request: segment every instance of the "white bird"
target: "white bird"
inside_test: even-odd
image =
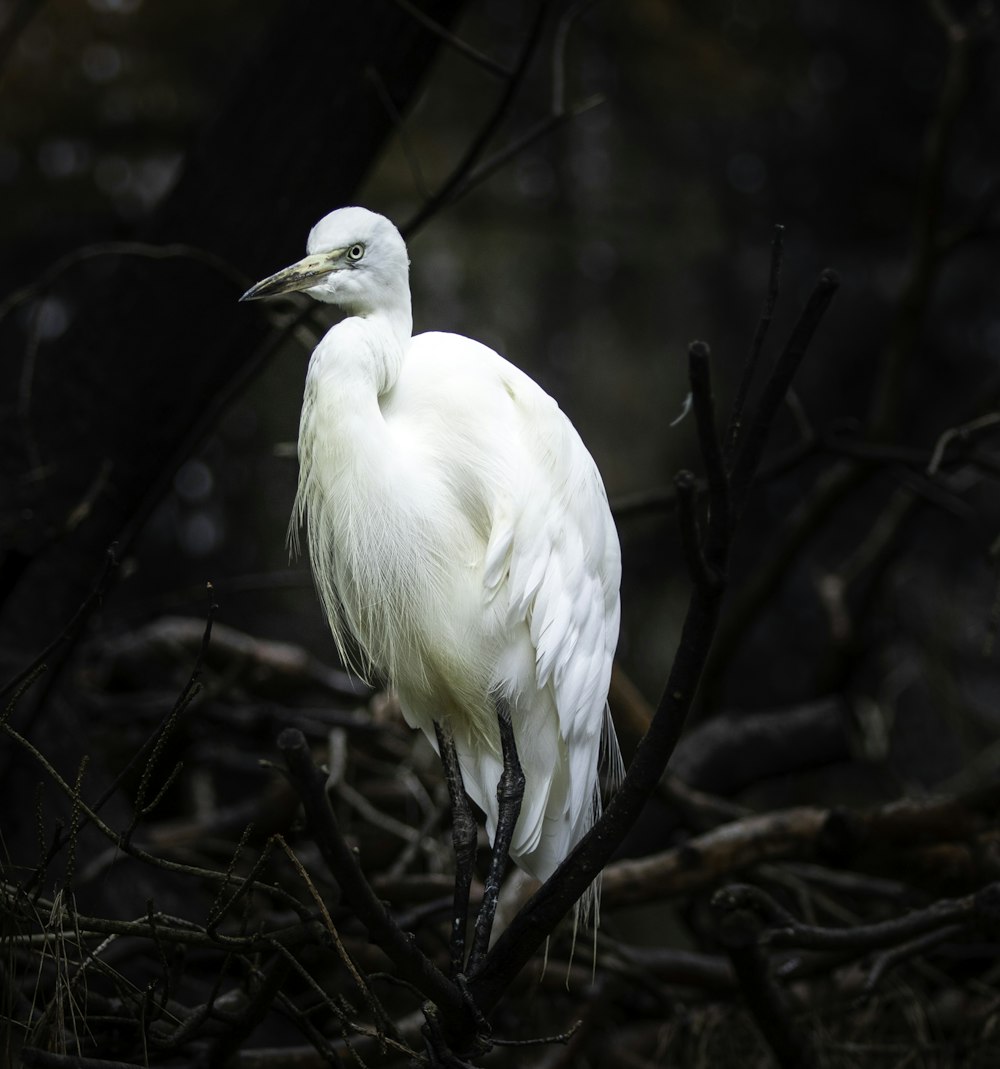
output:
[[[298,446],[300,472],[290,538],[304,521],[315,581],[342,659],[352,662],[352,636],[366,662],[384,674],[396,690],[405,718],[436,746],[435,721],[451,729],[467,794],[484,812],[491,842],[499,816],[496,788],[503,768],[497,720],[497,698],[506,699],[526,785],[509,853],[521,869],[540,880],[547,879],[601,812],[598,768],[602,739],[613,776],[622,764],[606,704],[619,627],[620,549],[605,491],[596,465],[568,418],[534,381],[485,345],[452,333],[413,334],[407,248],[391,221],[363,208],[349,206],[326,215],[309,233],[306,258],[252,287],[243,300],[301,290],[347,314],[321,339],[308,364]]]

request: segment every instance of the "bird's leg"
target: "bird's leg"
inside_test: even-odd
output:
[[[456,976],[463,972],[465,960],[465,938],[468,915],[470,892],[476,852],[477,828],[471,805],[465,791],[453,735],[436,721],[434,725],[452,811],[452,838],[456,861],[456,868],[453,913],[450,946],[452,975]]]
[[[520,811],[525,785],[525,779],[517,753],[509,705],[505,699],[497,697],[496,704],[503,761],[503,771],[497,786],[498,818],[490,865],[485,883],[482,904],[477,918],[467,973],[474,976],[487,950],[498,901],[501,882],[507,862],[514,831]]]

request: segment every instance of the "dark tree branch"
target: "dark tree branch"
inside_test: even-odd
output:
[[[730,529],[729,483],[715,421],[715,408],[711,382],[708,345],[697,341],[690,345],[688,366],[692,400],[698,434],[700,452],[707,473],[709,514],[708,539],[703,551],[710,569],[720,569],[726,552]]]
[[[793,915],[759,887],[743,884],[732,884],[717,893],[714,900],[725,904],[725,908],[751,911],[761,919],[762,925],[759,941],[775,948],[788,947],[816,950],[848,951],[857,954],[901,944],[929,932],[943,928],[980,924],[988,931],[995,931],[1000,920],[1000,883],[992,883],[976,893],[956,899],[940,899],[929,906],[881,923],[834,928],[799,923]]]
[[[605,869],[602,880],[602,899],[607,905],[626,905],[663,899],[700,890],[767,862],[826,859],[867,869],[898,873],[905,863],[912,866],[921,848],[932,849],[960,841],[969,843],[980,852],[991,849],[996,837],[992,827],[1000,808],[1000,788],[918,801],[896,801],[871,810],[801,806],[741,816],[686,840],[682,845],[641,857],[618,860]],[[949,873],[948,886],[965,886],[996,874],[987,856],[970,874]],[[938,891],[945,874],[933,871],[922,881]]]
[[[551,132],[569,120],[583,114],[603,102],[602,96],[593,96],[584,100],[574,107],[562,113],[549,115],[535,123],[501,149],[474,168],[457,187],[448,203],[455,203],[473,189],[484,182],[492,175],[527,149],[530,145],[546,136]]]
[[[24,1066],[41,1069],[146,1069],[142,1064],[67,1054],[61,1054],[36,1048],[23,1047],[20,1052],[20,1059]]]
[[[408,239],[441,209],[455,203],[530,146],[569,119],[584,113],[601,101],[600,97],[589,98],[574,106],[568,107],[565,102],[566,93],[565,52],[570,31],[577,19],[594,0],[584,0],[573,5],[564,15],[556,29],[551,60],[552,96],[549,114],[529,127],[492,155],[484,159],[483,154],[510,112],[541,37],[543,25],[551,0],[545,0],[537,6],[535,19],[518,60],[509,76],[505,90],[493,111],[458,163],[438,190],[400,230]]]
[[[936,946],[959,939],[967,930],[964,925],[956,924],[929,931],[901,945],[890,949],[878,955],[864,986],[864,995],[870,995],[888,972],[906,961],[925,954]]]
[[[707,563],[703,552],[701,534],[699,528],[695,502],[696,480],[690,471],[680,471],[674,479],[676,493],[677,517],[682,551],[688,572],[696,586],[705,593],[714,585],[719,585],[720,579]]]
[[[777,224],[774,229],[768,285],[764,302],[734,401],[726,433],[726,454],[728,459],[734,455],[743,427],[743,415],[749,390],[755,374],[762,348],[771,324],[780,286],[780,272],[782,263],[784,227]]]
[[[493,110],[479,131],[466,148],[458,163],[433,196],[426,201],[417,212],[401,229],[404,237],[410,238],[445,205],[457,198],[458,192],[507,116],[523,82],[531,60],[541,40],[543,25],[552,0],[543,0],[536,6],[533,20],[513,69],[508,77],[502,93]]]
[[[670,772],[691,787],[725,798],[732,797],[749,785],[777,776],[790,774],[850,759],[852,743],[851,717],[848,705],[839,695],[827,699],[753,712],[731,711],[721,713],[687,732],[675,751],[670,764]]]
[[[197,695],[200,686],[199,681],[210,643],[215,612],[218,607],[214,600],[214,592],[210,582],[207,587],[209,596],[209,605],[198,652],[190,675],[177,699],[153,732],[124,766],[116,774],[90,809],[94,814],[99,813],[141,762],[146,761],[135,802],[133,818],[121,840],[127,846],[143,814],[143,802],[155,762],[166,738],[179,717]],[[117,565],[113,546],[109,551],[105,571],[95,588],[95,593],[82,608],[66,630],[81,625],[76,618],[90,611],[91,600],[100,597],[107,582],[112,566]],[[46,857],[46,866],[70,840],[68,833],[61,831],[55,838]],[[24,888],[28,894],[43,876],[44,867],[39,867]],[[90,811],[83,811],[78,828],[85,828],[90,822]]]
[[[823,272],[812,292],[765,386],[752,420],[746,429],[744,440],[734,460],[731,476],[732,518],[735,522],[742,512],[762,456],[765,443],[773,421],[812,339],[839,285],[839,280],[835,272],[828,270]]]
[[[287,761],[289,774],[304,806],[311,833],[326,863],[331,876],[339,886],[344,901],[368,930],[371,937],[392,960],[400,978],[416,987],[435,1004],[453,1039],[461,1047],[467,1042],[474,1024],[458,987],[436,968],[397,925],[364,876],[355,854],[343,838],[326,796],[324,777],[314,764],[305,739],[300,730],[288,728],[280,734],[278,744]]]
[[[978,29],[981,13],[973,13],[967,26],[958,20],[943,1],[930,0],[931,11],[944,30],[947,48],[946,69],[937,106],[925,133],[921,170],[918,177],[913,214],[911,251],[906,274],[886,341],[877,361],[877,378],[867,419],[867,436],[879,442],[887,442],[897,430],[907,370],[925,318],[929,300],[947,251],[941,244],[941,217],[950,145],[963,106],[969,95],[971,52],[980,35]],[[716,704],[727,666],[739,644],[802,549],[824,522],[865,479],[864,465],[846,459],[824,471],[807,499],[798,506],[779,535],[776,547],[741,590],[720,626],[718,638],[706,673],[709,689],[703,703],[709,708]]]
[[[52,659],[66,646],[75,642],[91,613],[100,602],[109,587],[112,576],[119,563],[116,543],[112,544],[106,552],[102,567],[90,593],[62,630],[25,668],[20,671],[0,689],[0,701],[4,701],[22,686],[25,681],[35,676],[39,670],[44,670]]]
[[[792,1020],[785,998],[770,971],[766,947],[794,947],[856,955],[888,946],[894,949],[879,957],[866,985],[867,992],[888,967],[962,934],[969,924],[977,923],[994,932],[1000,919],[1000,884],[993,883],[978,893],[956,900],[940,900],[929,907],[886,922],[837,929],[801,924],[783,907],[759,887],[734,883],[714,895],[711,903],[718,919],[719,934],[729,953],[747,1003],[780,1065],[793,1069],[816,1065],[816,1052]]]
[[[936,109],[925,133],[922,163],[918,178],[913,216],[912,252],[908,272],[901,290],[888,342],[879,365],[879,373],[868,418],[868,429],[873,438],[883,440],[890,438],[897,428],[908,361],[922,329],[942,258],[939,240],[946,175],[955,128],[970,89],[970,59],[975,36],[970,27],[956,19],[941,0],[930,0],[930,10],[942,27],[947,48],[945,72]]]
[[[717,918],[718,932],[730,958],[745,1001],[763,1036],[771,1048],[779,1064],[786,1069],[808,1069],[819,1064],[816,1052],[808,1038],[795,1023],[783,994],[772,974],[767,956],[760,943],[765,930],[765,922],[756,910],[746,908],[738,896],[730,896],[727,889],[713,897],[712,906]]]
[[[79,820],[87,819],[117,850],[153,868],[175,873],[214,883],[226,883],[229,874],[195,865],[189,865],[157,856],[129,841],[106,823],[93,808],[84,802],[72,785],[67,782],[43,753],[9,724],[0,722],[0,730],[13,742],[29,755],[41,768],[49,779],[80,813]],[[304,920],[309,919],[308,912],[294,896],[275,887],[267,886],[264,890],[278,898]],[[38,879],[37,873],[29,881],[29,886],[36,886]],[[21,896],[26,896],[26,890],[20,887],[17,892]],[[41,868],[50,861],[47,856]]]
[[[820,474],[804,499],[795,507],[782,528],[771,538],[768,552],[758,563],[752,575],[736,590],[720,625],[705,673],[706,684],[702,699],[703,708],[710,709],[717,707],[728,664],[748,632],[800,551],[822,527],[846,497],[863,483],[869,471],[865,466],[845,460],[835,464]]]
[[[664,900],[679,894],[687,894],[706,889],[755,865],[792,858],[811,859],[818,855],[821,838],[829,813],[817,807],[799,807],[765,814],[752,815],[722,824],[673,848],[639,858],[616,861],[607,867],[602,878],[602,899],[605,905],[618,906]]]
[[[447,27],[433,19],[409,0],[393,0],[396,6],[433,33],[454,50],[497,77],[509,79],[513,76],[513,72],[450,31]]]

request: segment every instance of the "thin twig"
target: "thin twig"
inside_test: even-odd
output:
[[[941,944],[952,941],[966,933],[967,929],[965,925],[955,924],[927,932],[899,946],[894,947],[877,956],[864,985],[864,995],[870,995],[889,971],[906,961],[923,954]]]
[[[570,33],[575,23],[587,9],[593,6],[596,0],[577,0],[564,14],[556,28],[553,41],[551,63],[552,85],[551,111],[553,116],[563,116],[566,111],[566,53]]]
[[[523,82],[531,59],[540,43],[542,27],[552,0],[541,0],[535,8],[534,17],[515,64],[507,80],[500,98],[450,174],[436,191],[420,208],[401,230],[405,237],[410,238],[434,215],[446,204],[456,199],[455,193],[464,183],[506,117]]]
[[[155,762],[175,724],[200,691],[200,679],[211,638],[214,616],[218,608],[214,598],[214,588],[210,582],[205,585],[209,599],[206,621],[203,628],[201,642],[191,673],[178,698],[153,732],[119,771],[91,807],[94,813],[99,813],[141,761],[148,756],[137,793],[133,818],[122,838],[128,844],[142,817],[156,805],[162,795],[179,771],[177,766],[148,808],[144,806],[146,793]],[[46,862],[47,866],[68,840],[68,836],[61,832],[54,838]],[[40,866],[26,886],[28,892],[43,877],[44,867]],[[103,578],[106,584],[110,567],[116,563],[113,546],[108,550],[109,558]],[[85,810],[79,827],[85,828],[89,820],[89,810]],[[100,580],[95,590],[103,592]],[[83,612],[87,605],[86,601],[79,612]]]
[[[581,116],[604,102],[605,98],[600,94],[595,94],[582,101],[577,105],[563,113],[550,115],[537,122],[511,141],[506,146],[474,168],[456,187],[450,197],[449,204],[454,204],[473,189],[480,185],[528,147],[571,119]]]
[[[704,551],[708,567],[714,571],[720,568],[730,533],[729,483],[715,421],[715,411],[710,372],[709,349],[705,343],[696,341],[689,346],[689,378],[698,434],[700,454],[705,465],[708,487],[710,523]],[[720,575],[715,581],[721,581]]]
[[[400,146],[414,180],[414,184],[417,193],[422,200],[428,200],[431,195],[415,148],[412,144],[401,114],[396,106],[380,73],[376,67],[370,65],[366,70],[366,75],[372,83],[384,109],[393,121]],[[407,0],[393,0],[398,4],[403,5]]]
[[[337,953],[358,989],[364,997],[372,1013],[382,1029],[389,1024],[389,1018],[381,1004],[371,990],[346,949],[323,899],[302,863],[282,836],[277,834],[274,839],[284,852],[307,888],[318,908],[323,919],[324,924]]]
[[[695,478],[689,471],[679,471],[675,478],[678,525],[682,551],[688,572],[694,584],[705,593],[719,579],[705,561],[695,506]]]
[[[859,954],[885,947],[895,946],[927,932],[955,925],[968,925],[981,920],[988,925],[995,923],[1000,893],[1000,884],[993,883],[977,893],[954,899],[940,899],[928,907],[879,923],[835,928],[799,923],[792,914],[759,887],[745,884],[731,884],[715,897],[726,900],[727,908],[753,911],[766,921],[768,929],[760,938],[771,947],[794,947],[802,949],[844,951]]]
[[[488,55],[477,49],[429,16],[409,0],[393,0],[397,7],[404,11],[416,21],[436,35],[450,47],[497,77],[510,79],[512,71]]]
[[[761,1032],[773,1051],[778,1064],[787,1069],[807,1069],[818,1064],[817,1054],[809,1037],[795,1022],[783,993],[770,970],[767,957],[761,945],[766,922],[756,910],[747,908],[738,897],[729,895],[728,888],[713,897],[711,906],[716,914],[719,935],[728,953],[745,1001]]]
[[[56,652],[66,643],[75,639],[93,610],[102,599],[110,583],[112,575],[118,564],[117,544],[113,543],[107,550],[99,573],[90,593],[74,614],[61,632],[33,659],[31,663],[0,688],[0,700],[4,699],[14,691],[18,689],[25,680],[37,678],[38,669],[49,664]]]
[[[46,292],[59,277],[75,266],[93,259],[108,257],[135,257],[147,259],[184,259],[203,264],[245,289],[252,281],[248,276],[219,255],[198,247],[181,243],[157,244],[132,241],[120,242],[111,241],[82,246],[66,254],[55,261],[30,283],[11,292],[0,303],[0,323],[16,308]]]
[[[72,803],[75,799],[82,813],[114,846],[131,857],[153,867],[215,882],[225,882],[228,878],[226,873],[198,866],[185,864],[156,856],[126,840],[103,820],[94,809],[76,795],[72,786],[68,784],[42,752],[27,739],[8,724],[0,724],[0,730],[30,754],[57,787]],[[260,888],[294,909],[302,919],[307,919],[307,912],[294,896],[275,886],[264,884]]]
[[[899,298],[887,345],[880,361],[868,419],[868,428],[872,437],[884,440],[891,437],[899,420],[905,374],[926,315],[931,292],[941,261],[939,238],[947,168],[951,155],[950,149],[957,122],[969,90],[970,55],[973,39],[967,28],[954,18],[942,0],[929,0],[929,9],[942,27],[947,48],[946,66],[936,109],[925,133],[922,164],[918,177],[913,216],[912,255]]]
[[[446,978],[396,924],[365,878],[355,854],[343,838],[326,796],[324,778],[313,762],[304,736],[297,729],[287,728],[280,734],[278,744],[288,763],[289,775],[303,803],[312,835],[332,875],[340,887],[343,898],[368,930],[371,937],[392,960],[400,976],[421,990],[437,1007],[453,1035],[468,1036],[473,1026],[466,1003],[457,987]]]
[[[780,275],[783,253],[784,226],[777,224],[774,229],[772,240],[769,279],[763,307],[760,314],[735,397],[726,433],[726,456],[729,461],[734,454],[741,433],[744,409],[765,339],[771,324],[780,286]]]
[[[753,418],[746,430],[742,445],[734,459],[731,478],[732,510],[731,518],[734,523],[743,510],[762,455],[767,436],[774,419],[802,359],[839,285],[839,280],[835,272],[826,269],[820,276],[765,386]]]
[[[949,444],[957,439],[965,443],[972,433],[1000,424],[1000,412],[991,412],[982,416],[964,423],[958,426],[950,428],[941,434],[936,444],[930,460],[927,465],[926,473],[929,477],[936,475],[940,467]]]

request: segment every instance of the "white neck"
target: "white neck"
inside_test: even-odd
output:
[[[331,394],[342,394],[345,400],[359,401],[358,391],[379,397],[391,389],[400,374],[403,360],[411,338],[412,320],[408,304],[404,307],[350,315],[328,331],[312,354],[307,375],[307,386],[323,383]],[[334,395],[325,400],[336,403]]]
[[[352,315],[330,329],[314,351],[308,367],[299,435],[300,493],[331,493],[332,484],[348,476],[353,465],[358,463],[385,472],[391,470],[390,445],[379,401],[397,382],[410,341],[411,321],[408,300],[405,305],[364,315]],[[312,484],[312,491],[306,490],[305,484]],[[325,484],[322,491],[317,482]]]
[[[388,503],[395,501],[400,474],[397,454],[379,402],[397,381],[410,343],[411,322],[408,303],[403,309],[351,316],[330,329],[312,355],[307,374],[299,434],[299,482],[290,529],[290,543],[297,551],[299,526],[306,520],[311,563],[316,583],[342,657],[348,656],[344,638],[349,629],[372,641],[373,628],[365,627],[354,602],[350,628],[344,623],[340,608],[344,589],[353,589],[353,577],[364,572],[366,548],[384,539],[391,525],[384,517]]]

